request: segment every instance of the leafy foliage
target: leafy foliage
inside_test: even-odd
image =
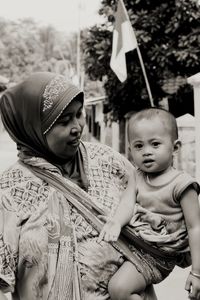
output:
[[[199,72],[200,42],[200,8],[197,0],[170,0],[166,1],[134,0],[124,0],[132,25],[135,31],[138,43],[143,59],[147,75],[150,85],[155,105],[159,105],[159,103],[164,97],[168,97],[171,111],[177,116],[193,110],[193,105],[192,88],[186,84],[180,90],[176,80],[178,76],[184,79]],[[104,23],[100,25],[92,27],[84,38],[82,46],[85,54],[85,69],[91,80],[102,80],[108,100],[107,106],[113,111],[114,119],[121,119],[129,110],[138,110],[142,108],[150,106],[150,103],[136,50],[128,53],[126,57],[127,62],[128,76],[127,80],[123,83],[120,82],[110,68],[109,64],[110,62],[112,42],[112,33],[114,21],[114,16],[117,4],[117,0],[102,0],[99,12],[105,19]],[[170,87],[163,89],[169,79],[174,79],[175,91],[171,92]],[[186,90],[190,98],[186,98],[183,94]]]
[[[70,37],[60,33],[50,26],[42,27],[30,19],[24,19],[17,22],[7,21],[3,19],[0,19],[0,65],[1,75],[9,78],[10,82],[18,82],[31,72],[38,71],[52,71],[64,74],[68,77],[70,77],[74,71],[76,63],[76,53],[74,50],[74,44],[75,36]]]

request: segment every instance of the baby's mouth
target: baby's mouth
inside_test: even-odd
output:
[[[147,159],[143,161],[143,163],[146,167],[150,167],[154,162],[154,160],[152,159]]]

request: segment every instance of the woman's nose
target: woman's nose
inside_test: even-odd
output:
[[[72,135],[73,134],[77,134],[81,132],[82,130],[81,124],[79,124],[78,120],[74,120],[71,130]]]
[[[71,134],[76,135],[80,133],[80,130],[78,128],[74,127],[71,129]]]

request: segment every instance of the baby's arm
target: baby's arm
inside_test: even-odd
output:
[[[134,170],[131,168],[129,171],[129,178],[128,183],[126,188],[122,194],[121,200],[119,204],[113,217],[107,217],[101,216],[100,219],[106,222],[99,236],[98,241],[99,242],[104,239],[106,241],[116,241],[120,235],[121,229],[124,225],[128,224],[131,219],[133,215],[135,202],[136,202],[135,180]]]
[[[188,232],[189,240],[189,244],[191,253],[192,263],[192,269],[187,279],[185,289],[190,292],[189,297],[190,298],[194,297],[195,300],[200,291],[200,235],[200,210],[198,196],[195,190],[191,187],[188,187],[184,193],[180,202],[182,207],[183,211]],[[199,276],[196,277],[195,274],[199,274]]]

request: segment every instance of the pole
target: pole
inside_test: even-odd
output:
[[[195,158],[196,174],[196,178],[199,183],[200,181],[200,154],[199,156],[200,150],[200,73],[198,73],[194,75],[188,78],[187,77],[187,82],[193,86],[194,92],[194,108],[195,126]]]
[[[80,88],[80,15],[81,5],[80,0],[78,0],[78,25],[77,40],[77,71],[78,85]]]
[[[146,85],[148,94],[152,108],[153,107],[155,106],[153,102],[153,98],[152,96],[150,87],[146,73],[143,61],[141,53],[138,44],[137,47],[136,47],[138,55],[142,70]],[[119,0],[124,8],[124,11],[127,17],[127,20],[129,20],[129,17],[125,6],[123,1],[121,0]]]
[[[148,94],[149,96],[150,102],[152,107],[154,107],[155,106],[153,100],[150,87],[146,73],[142,57],[139,47],[139,46],[136,47],[138,55],[142,70],[146,85]]]

